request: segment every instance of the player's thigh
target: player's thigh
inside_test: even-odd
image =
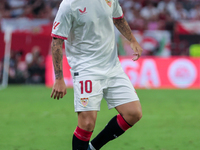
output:
[[[78,127],[87,131],[93,131],[94,129],[97,116],[97,111],[84,111],[82,112],[78,112]]]
[[[75,112],[92,111],[99,111],[100,109],[100,105],[103,95],[103,81],[101,80],[74,80],[74,102]]]
[[[108,87],[105,91],[104,89],[104,98],[106,99],[108,106],[109,109],[114,108],[120,105],[121,105],[135,101],[139,101],[138,95],[137,94],[130,80],[125,73],[124,73],[108,80]]]

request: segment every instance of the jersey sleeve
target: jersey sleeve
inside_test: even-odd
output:
[[[118,0],[114,0],[113,7],[113,11],[112,16],[113,14],[113,19],[118,19],[123,18],[123,12],[121,6],[119,4]]]
[[[53,24],[51,36],[54,37],[62,39],[67,40],[68,36],[69,36],[70,30],[72,26],[72,14],[70,6],[71,5],[66,2],[68,1],[63,0],[61,3],[58,11]]]

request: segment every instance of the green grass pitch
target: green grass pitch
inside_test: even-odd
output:
[[[77,116],[74,112],[73,99],[73,89],[68,89],[68,94],[62,99],[58,101],[50,98],[51,89],[41,86],[21,86],[10,86],[6,89],[0,91],[0,150],[71,150],[71,141],[73,132],[77,124]],[[143,110],[143,118],[132,128],[120,137],[104,146],[101,150],[200,150],[200,90],[144,90],[138,89],[137,92],[140,98]],[[102,130],[107,123],[117,112],[113,109],[108,111],[105,100],[103,100],[101,106],[101,110],[98,114],[98,117],[96,125],[92,138]]]

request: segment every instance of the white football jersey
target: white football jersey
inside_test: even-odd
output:
[[[114,76],[119,73],[122,69],[119,60],[117,56],[117,49],[115,41],[115,37],[113,19],[118,19],[123,17],[123,13],[121,8],[117,0],[63,0],[61,3],[54,22],[52,32],[52,37],[60,38],[65,40],[66,54],[71,69],[72,77],[76,76],[80,79],[86,78],[89,79],[100,79]]]

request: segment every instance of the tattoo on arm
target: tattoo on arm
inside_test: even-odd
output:
[[[63,43],[64,40],[57,38],[53,38],[52,41],[51,46],[52,54],[54,69],[56,79],[62,79],[63,77],[62,61],[63,57],[62,47]]]
[[[134,35],[133,37],[132,32],[127,22],[124,17],[123,18],[117,19],[113,19],[114,24],[124,37],[131,42],[131,41],[135,40]]]

